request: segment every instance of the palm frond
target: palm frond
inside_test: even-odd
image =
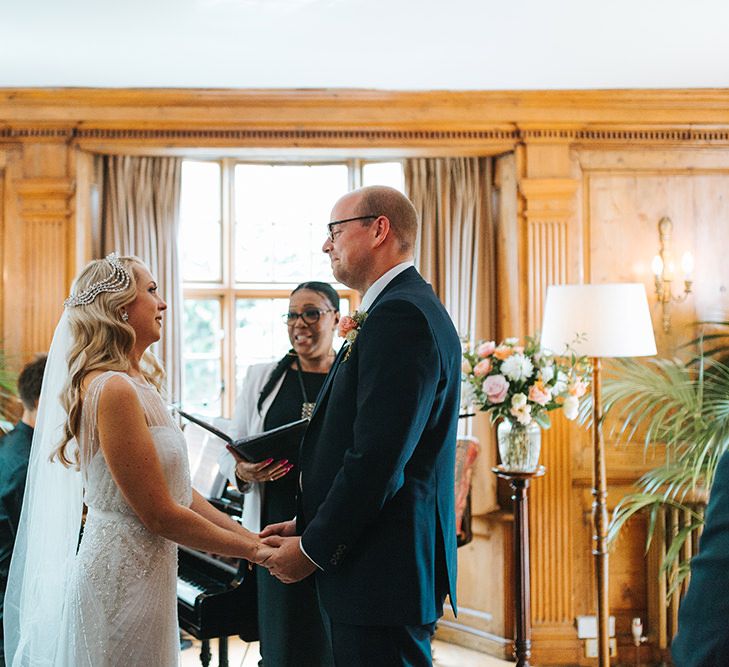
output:
[[[693,531],[697,529],[704,522],[694,522],[684,526],[672,537],[671,543],[661,564],[660,568],[660,572],[664,573],[670,570],[678,560],[681,550]]]
[[[666,594],[666,599],[670,599],[677,590],[678,590],[690,573],[691,560],[679,562],[674,574],[673,572],[669,580],[669,585]]]
[[[652,359],[645,361],[626,359],[613,361],[606,373],[603,390],[604,413],[610,428],[610,435],[619,441],[631,443],[639,436],[645,449],[659,443],[664,445],[665,459],[661,465],[643,475],[637,482],[639,491],[624,497],[615,509],[609,529],[609,541],[614,541],[627,522],[638,513],[646,514],[648,526],[646,544],[648,550],[664,508],[676,508],[690,521],[671,536],[670,543],[661,565],[661,571],[670,575],[671,592],[677,589],[688,573],[690,565],[681,561],[682,548],[695,532],[703,526],[703,513],[690,508],[687,503],[699,493],[705,496],[713,482],[719,460],[729,448],[729,366],[717,351],[721,349],[715,342],[728,342],[725,350],[729,351],[729,336],[722,334],[708,334],[691,341],[699,347],[699,354],[687,364],[675,359]],[[707,340],[712,348],[705,352]]]
[[[701,364],[705,358],[717,358],[725,360],[729,357],[729,321],[701,321],[696,324],[704,328],[707,327],[723,329],[725,331],[713,332],[708,332],[703,331],[700,335],[684,344],[681,348],[698,348],[698,353],[690,359],[689,364],[695,366]]]

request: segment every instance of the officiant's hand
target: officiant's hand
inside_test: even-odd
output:
[[[296,535],[296,520],[293,519],[285,522],[276,523],[267,525],[259,534],[260,538],[265,538],[276,535],[282,537],[291,537]]]
[[[275,481],[286,475],[294,466],[285,459],[276,461],[270,458],[258,463],[251,463],[242,458],[232,447],[228,446],[228,450],[236,461],[235,474],[237,478],[246,483],[255,482],[264,482]]]
[[[275,576],[284,583],[295,583],[309,576],[316,570],[316,566],[301,550],[300,546],[301,538],[298,536],[290,537],[272,536],[264,539],[264,544],[276,548],[264,564],[271,574]]]

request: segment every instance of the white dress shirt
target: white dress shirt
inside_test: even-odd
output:
[[[357,310],[360,312],[367,312],[371,306],[379,295],[390,282],[398,275],[410,267],[414,266],[414,262],[410,259],[393,267],[387,271],[374,282],[367,290],[363,296],[360,306]]]

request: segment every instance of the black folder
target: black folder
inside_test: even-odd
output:
[[[275,461],[284,459],[293,460],[297,459],[298,450],[302,438],[308,424],[308,419],[301,419],[261,433],[236,440],[211,424],[178,408],[177,412],[186,419],[209,431],[227,443],[242,457],[249,462],[256,463],[271,458]]]

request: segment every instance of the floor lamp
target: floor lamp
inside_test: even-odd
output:
[[[600,667],[607,667],[610,663],[608,624],[609,619],[608,598],[607,510],[606,501],[607,493],[604,444],[602,434],[602,411],[600,365],[602,358],[649,356],[656,354],[655,340],[644,285],[633,283],[615,284],[557,285],[548,286],[541,335],[541,347],[559,355],[569,345],[577,354],[591,357],[593,366],[592,390],[593,394],[593,499],[594,556],[596,579],[598,623],[598,655]]]

